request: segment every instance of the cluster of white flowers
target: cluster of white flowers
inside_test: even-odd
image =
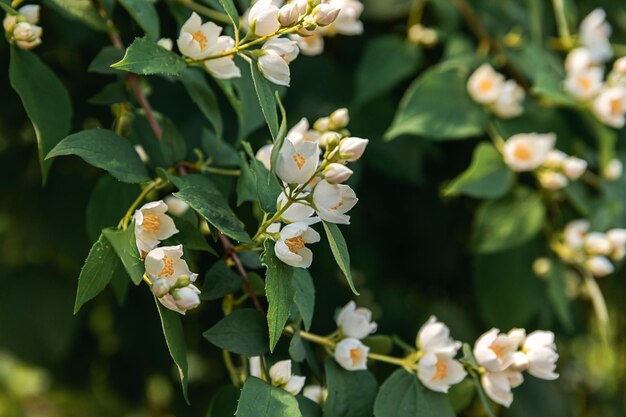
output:
[[[283,191],[277,199],[277,209],[281,214],[281,221],[287,224],[281,229],[280,223],[274,224],[266,230],[276,242],[275,249],[276,255],[284,262],[292,266],[306,268],[310,266],[312,261],[312,252],[304,245],[320,241],[320,235],[310,227],[321,220],[333,223],[350,224],[350,216],[346,213],[354,207],[358,200],[355,193],[350,186],[342,183],[348,180],[353,173],[345,164],[358,160],[362,155],[368,143],[367,139],[347,136],[346,127],[349,121],[348,109],[343,108],[335,111],[330,116],[317,119],[312,130],[306,118],[301,119],[287,134],[276,163],[275,172],[283,183]],[[266,145],[257,152],[256,157],[270,170],[271,162],[270,158],[273,145]]]
[[[292,360],[283,360],[277,362],[269,368],[269,379],[272,385],[279,387],[292,394],[293,395],[298,395],[303,388],[307,377],[292,374]],[[257,356],[249,357],[249,375],[259,378],[264,379],[261,363],[261,357]],[[305,387],[305,397],[307,389]]]
[[[3,25],[6,35],[10,42],[15,43],[20,49],[31,49],[41,44],[41,38],[43,31],[41,27],[36,25],[39,20],[40,7],[37,5],[27,5],[20,8],[17,15],[7,14],[3,21]]]
[[[525,93],[522,87],[513,79],[506,80],[504,76],[493,69],[490,65],[485,63],[470,75],[467,84],[467,89],[473,100],[487,107],[492,113],[501,118],[513,118],[523,114],[523,104],[525,97]]]
[[[335,359],[340,366],[347,370],[358,370],[367,369],[367,356],[369,352],[369,348],[360,341],[375,332],[377,328],[377,324],[370,319],[372,315],[370,310],[362,307],[357,308],[354,301],[350,301],[340,312],[337,317],[336,321],[341,339],[336,345],[334,355]]]
[[[517,134],[509,138],[504,144],[502,150],[504,161],[513,171],[520,172],[532,171],[536,176],[541,186],[549,190],[558,190],[564,188],[570,181],[574,181],[581,177],[587,169],[587,162],[583,159],[568,155],[561,151],[554,148],[556,137],[553,133],[542,134],[532,133]]]
[[[590,224],[588,220],[583,219],[580,219],[569,222],[566,226],[562,235],[562,244],[557,252],[560,257],[566,262],[587,269],[594,277],[602,277],[612,273],[615,267],[611,261],[618,261],[624,258],[626,254],[626,229],[616,228],[608,230],[606,233],[598,232],[589,232]]]
[[[617,128],[622,128],[626,122],[626,58],[621,58],[616,61],[606,81],[604,79],[604,63],[613,57],[609,38],[612,28],[606,20],[606,13],[601,9],[595,9],[580,24],[580,38],[583,45],[571,51],[566,58],[565,65],[566,72],[565,89],[573,97],[590,107],[595,116],[604,124]]]
[[[183,256],[183,245],[158,247],[162,240],[168,239],[178,232],[172,218],[165,214],[170,206],[175,207],[176,212],[184,212],[187,208],[185,203],[172,197],[167,204],[161,200],[145,204],[134,213],[135,234],[136,244],[140,254],[145,260],[145,275],[149,280],[152,292],[164,306],[183,315],[189,310],[198,306],[200,302],[199,296],[200,290],[193,284],[198,275],[191,272]]]
[[[525,371],[538,378],[548,380],[558,379],[558,375],[554,372],[556,368],[556,362],[559,356],[556,352],[555,335],[549,331],[535,331],[527,335],[525,329],[513,329],[507,333],[501,333],[500,330],[494,328],[485,333],[477,339],[473,352],[476,361],[484,370],[481,377],[481,382],[486,393],[493,401],[506,407],[510,406],[513,400],[511,389],[520,385],[524,380],[521,372]]]

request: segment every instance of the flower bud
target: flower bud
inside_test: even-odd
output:
[[[290,379],[292,375],[291,370],[291,360],[285,360],[277,362],[270,367],[269,373],[272,384],[279,386],[287,383]]]
[[[613,71],[622,76],[626,76],[626,57],[621,57],[615,61],[613,68]]]
[[[566,177],[562,174],[555,172],[549,171],[545,171],[538,174],[538,179],[542,187],[548,190],[554,191],[559,190],[563,188],[567,185],[568,181]]]
[[[341,108],[334,111],[330,116],[331,128],[334,130],[339,130],[344,128],[348,125],[349,121],[349,113],[347,108]]]
[[[172,51],[173,47],[173,41],[169,38],[162,38],[158,40],[157,45],[169,51]]]
[[[330,183],[336,184],[345,182],[350,178],[353,173],[353,171],[344,165],[339,163],[330,163],[324,171],[324,178]]]
[[[157,297],[161,297],[168,293],[170,290],[170,286],[165,278],[160,278],[152,282],[151,290],[153,294]]]
[[[535,275],[541,278],[545,278],[547,277],[551,267],[551,262],[548,258],[544,257],[540,257],[535,260],[532,265],[532,268]]]
[[[280,8],[278,16],[278,19],[282,27],[289,27],[294,25],[299,19],[301,14],[298,7],[297,3],[293,2],[285,5]]]
[[[248,20],[249,26],[255,35],[262,36],[270,35],[279,29],[280,25],[278,18],[279,9],[273,4],[271,0],[259,0],[251,8],[248,15]]]
[[[274,144],[267,144],[263,146],[256,152],[255,157],[258,160],[269,170],[271,169],[271,155],[273,148]]]
[[[340,9],[325,3],[317,5],[312,12],[312,16],[316,24],[320,26],[326,26],[334,22],[339,14],[340,13]]]
[[[180,310],[185,311],[196,308],[200,304],[199,291],[195,286],[190,284],[182,288],[179,288],[172,291],[172,294],[176,303],[176,305]]]
[[[551,149],[547,154],[542,164],[543,167],[546,168],[559,171],[563,169],[563,164],[568,156],[562,151],[555,149]]]
[[[324,147],[331,148],[336,147],[339,143],[343,136],[336,132],[330,131],[328,131],[321,135],[319,143],[319,145]]]
[[[585,263],[586,268],[596,277],[603,277],[610,274],[615,270],[612,264],[609,259],[603,256],[595,256],[588,259]]]
[[[145,150],[145,148],[141,145],[135,145],[134,147],[135,151],[138,155],[139,156],[141,161],[145,163],[149,161],[149,157]]]
[[[612,249],[612,245],[610,241],[604,233],[592,232],[587,234],[584,241],[584,248],[586,252],[592,255],[608,255]]]
[[[284,384],[283,389],[293,395],[299,394],[303,387],[307,378],[303,376],[292,375],[287,383]]]
[[[425,27],[420,24],[416,24],[411,26],[408,32],[408,38],[410,42],[428,47],[436,44],[438,36],[436,31],[430,28]]]
[[[575,157],[569,157],[564,160],[563,166],[563,170],[568,179],[573,181],[578,179],[583,175],[587,168],[587,162],[583,159]]]
[[[19,14],[23,16],[28,23],[35,24],[39,22],[40,6],[38,5],[25,5],[18,10]]]
[[[167,206],[169,212],[179,217],[183,215],[188,211],[190,207],[187,203],[172,195],[169,195],[164,198],[164,201]]]
[[[265,78],[278,85],[289,86],[290,80],[290,70],[288,64],[279,54],[274,51],[269,50],[259,57],[258,64],[259,69]]]
[[[623,166],[622,162],[618,159],[614,158],[607,165],[603,171],[604,178],[610,181],[614,181],[618,179],[622,176]]]
[[[3,21],[3,27],[5,31],[5,32],[10,33],[16,24],[17,22],[17,17],[14,15],[6,15],[6,16]]]
[[[330,128],[330,118],[328,117],[322,117],[317,120],[314,124],[314,129],[320,132],[324,132],[329,130]]]
[[[183,288],[189,285],[191,282],[189,275],[180,275],[177,280],[174,286],[174,288]]]
[[[341,158],[349,162],[353,162],[361,158],[369,141],[366,139],[355,137],[349,137],[342,140],[339,145],[339,153]]]
[[[18,22],[13,29],[13,38],[18,46],[22,49],[31,49],[37,46],[41,43],[42,28],[33,24],[25,22]]]

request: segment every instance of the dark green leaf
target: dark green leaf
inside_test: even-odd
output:
[[[104,86],[103,89],[87,100],[91,104],[98,105],[109,106],[116,103],[127,102],[128,98],[123,82],[119,81],[116,81],[111,83]]]
[[[553,258],[551,261],[549,273],[547,279],[547,286],[548,296],[553,306],[554,310],[562,325],[568,330],[572,330],[574,325],[570,304],[567,294],[566,282],[568,270],[567,266],[563,264],[560,260]]]
[[[206,238],[198,228],[188,221],[182,218],[174,217],[173,219],[179,232],[167,240],[171,241],[171,245],[175,245],[182,244],[186,250],[195,250],[208,252],[216,256],[218,255],[213,248],[209,245]]]
[[[176,76],[181,75],[187,67],[187,65],[183,58],[178,55],[159,46],[153,41],[146,38],[136,38],[133,43],[129,46],[122,60],[112,65],[113,68],[142,75],[161,74]]]
[[[159,17],[155,7],[152,2],[148,0],[118,0],[120,3],[147,34],[156,40],[160,38],[160,28]]]
[[[296,398],[281,388],[273,386],[255,377],[248,377],[245,382],[238,404],[235,416],[238,417],[301,417],[301,415]]]
[[[66,137],[47,154],[46,160],[63,155],[75,155],[80,157],[91,165],[105,170],[121,181],[129,183],[140,183],[150,181],[147,170],[132,145],[128,140],[117,135],[113,131],[102,129],[92,129],[79,132]]]
[[[299,328],[298,328],[293,335],[290,341],[289,346],[289,354],[292,360],[298,362],[303,362],[306,358],[306,350],[303,339],[301,338]]]
[[[160,123],[163,129],[161,139],[159,143],[162,156],[167,165],[173,165],[185,159],[187,151],[187,145],[185,139],[177,128],[173,121],[168,118],[162,117]]]
[[[545,216],[545,208],[539,195],[527,188],[521,186],[516,188],[508,195],[503,198],[484,202],[477,211],[474,226],[473,246],[476,253],[488,253],[500,251],[518,246],[532,239],[541,229]]]
[[[221,348],[237,354],[241,354],[250,357],[264,355],[268,350],[268,331],[266,321],[264,315],[258,311],[253,309],[242,309],[233,311],[208,330],[203,333],[203,337],[213,344]]]
[[[260,203],[261,209],[267,213],[274,213],[276,210],[276,202],[281,190],[275,175],[264,166],[262,162],[255,158],[251,148],[247,142],[243,142],[243,146],[250,157],[250,167],[253,178],[254,176],[256,187],[256,200]]]
[[[235,30],[239,30],[239,15],[236,7],[232,0],[219,0],[219,4],[220,3],[231,20],[232,24],[235,26]]]
[[[272,138],[276,139],[278,135],[278,116],[276,108],[276,101],[274,95],[274,91],[270,85],[269,81],[263,76],[257,66],[256,61],[251,61],[250,66],[255,89],[258,99],[260,105],[267,124],[269,128]]]
[[[43,182],[45,184],[48,171],[52,163],[52,160],[45,160],[46,155],[69,133],[72,114],[70,98],[64,86],[54,73],[33,53],[12,46],[9,68],[9,77],[11,85],[18,94],[37,135],[38,153]]]
[[[368,370],[348,371],[339,366],[333,359],[330,358],[325,361],[325,367],[328,389],[328,397],[325,404],[324,411],[324,417],[369,417],[373,415],[374,401],[378,391],[378,384],[375,378]]]
[[[336,224],[323,221],[323,223],[332,253],[339,267],[342,271],[351,289],[355,295],[359,295],[359,294],[354,286],[350,266],[350,258],[346,242],[340,230]]]
[[[281,122],[280,126],[278,130],[277,136],[274,140],[274,145],[272,148],[270,159],[270,166],[276,167],[277,165],[280,151],[282,148],[287,132],[287,118],[285,109],[280,97],[280,96],[277,90],[275,93],[275,98],[281,113]]]
[[[114,74],[112,75],[120,74],[120,71],[111,67],[111,65],[121,60],[124,55],[124,50],[111,46],[105,46],[96,56],[89,65],[88,71],[101,74]]]
[[[284,327],[290,315],[291,307],[294,301],[295,291],[293,287],[293,283],[294,268],[284,263],[276,257],[274,250],[274,242],[269,239],[265,241],[264,249],[265,248],[263,263],[267,267],[265,289],[269,307],[267,315],[269,334],[270,350],[273,351],[275,346],[283,332]]]
[[[207,417],[233,417],[236,411],[237,403],[240,393],[239,389],[232,385],[224,385],[218,389],[212,397],[206,416]]]
[[[307,269],[301,268],[295,268],[292,282],[295,292],[294,301],[301,315],[306,330],[309,331],[312,322],[315,304],[315,288],[310,274]]]
[[[137,247],[134,232],[134,222],[126,230],[106,229],[102,231],[103,235],[107,238],[120,259],[132,281],[138,286],[143,279],[145,268]]]
[[[196,70],[189,68],[182,72],[181,81],[190,97],[213,127],[218,141],[221,141],[223,133],[223,123],[220,108],[215,94],[205,79],[203,74]],[[215,159],[216,162],[222,163],[221,159]]]
[[[86,229],[91,241],[95,242],[101,234],[102,229],[116,225],[139,194],[141,190],[137,185],[122,183],[110,176],[105,174],[98,181],[93,189],[86,208]]]
[[[225,261],[221,260],[213,265],[206,273],[202,290],[201,298],[208,300],[215,300],[235,292],[241,288],[242,284],[242,278],[228,267]]]
[[[113,274],[110,284],[112,288],[114,294],[117,300],[119,305],[123,305],[126,299],[128,291],[130,288],[132,281],[130,280],[122,263],[118,259],[117,265]]]
[[[506,165],[503,160],[501,155],[492,144],[484,142],[480,144],[476,147],[470,167],[448,185],[443,192],[444,196],[449,196],[462,194],[478,198],[495,198],[500,197],[506,193],[513,183],[514,177],[513,173]]]
[[[239,154],[231,145],[215,135],[214,133],[204,128],[202,135],[202,145],[207,154],[208,159],[209,159],[219,166],[234,167],[239,167],[240,163],[240,158]]]
[[[302,417],[322,417],[322,411],[319,405],[313,401],[308,398],[301,395],[296,396]]]
[[[155,298],[155,302],[157,306],[161,320],[163,331],[169,352],[179,372],[183,394],[186,401],[189,405],[188,392],[188,373],[187,350],[184,331],[180,314],[166,308]]]
[[[237,205],[239,206],[245,202],[250,201],[257,201],[257,185],[256,176],[249,164],[247,159],[244,153],[241,153],[240,171],[240,175],[237,181],[236,191],[237,195]]]
[[[70,18],[80,21],[95,30],[106,31],[107,27],[104,21],[91,0],[45,0],[49,5],[58,10],[63,14]]]

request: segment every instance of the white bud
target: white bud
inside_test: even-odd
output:
[[[320,405],[322,405],[324,401],[325,396],[325,392],[324,388],[318,385],[309,385],[303,388],[303,396]]]
[[[271,155],[273,148],[273,144],[267,144],[263,146],[256,152],[255,157],[258,160],[269,170],[271,169]]]
[[[622,57],[618,59],[614,63],[613,67],[613,71],[617,73],[622,76],[626,76],[626,57]]]
[[[273,384],[279,386],[287,383],[290,379],[292,375],[291,366],[291,360],[284,360],[275,363],[270,369],[269,372],[270,377]]]
[[[622,176],[623,166],[622,162],[618,159],[614,158],[607,164],[603,171],[604,178],[610,181],[614,181],[618,179]]]
[[[347,108],[340,108],[331,113],[330,118],[331,126],[333,130],[337,130],[345,128],[349,122],[349,113]]]
[[[538,179],[542,187],[548,190],[554,191],[559,190],[565,187],[568,183],[567,177],[565,175],[555,172],[549,171],[545,171],[538,174]]]
[[[279,12],[278,19],[282,27],[289,27],[294,25],[299,19],[301,14],[298,7],[297,3],[288,3],[280,8]]]
[[[39,22],[40,6],[38,5],[28,5],[21,7],[18,11],[20,15],[24,16],[27,21],[32,24],[35,24]]]
[[[430,28],[424,26],[420,24],[414,24],[409,28],[408,35],[408,39],[413,43],[426,46],[432,46],[436,44],[437,40],[437,32]]]
[[[170,290],[170,286],[165,278],[160,278],[154,281],[153,282],[151,288],[152,293],[157,297],[161,297],[168,293]]]
[[[303,387],[307,378],[303,376],[292,375],[289,380],[285,385],[284,383],[283,389],[293,395],[299,394]]]
[[[290,82],[290,71],[288,63],[277,52],[270,50],[258,58],[258,68],[266,79],[278,85],[289,86]]]
[[[324,171],[324,178],[329,182],[335,184],[342,183],[346,181],[350,178],[353,173],[353,171],[344,165],[339,163],[330,163]]]
[[[556,149],[551,149],[547,154],[544,161],[543,160],[542,166],[549,169],[558,171],[562,170],[564,161],[566,160],[567,156],[564,152]]]
[[[169,212],[179,217],[183,215],[188,211],[190,207],[187,203],[172,195],[169,195],[164,198],[164,201],[168,208],[168,212]]]
[[[13,31],[13,38],[18,46],[22,49],[31,49],[41,44],[41,38],[43,31],[41,27],[25,22],[19,22],[14,26]]]
[[[361,158],[369,141],[369,140],[356,137],[349,137],[342,140],[339,145],[339,153],[341,158],[349,162],[353,162]]]
[[[587,234],[584,241],[584,248],[589,254],[594,255],[606,255],[610,254],[612,249],[612,245],[610,241],[604,233],[596,232],[592,232]]]
[[[145,163],[149,161],[149,157],[142,145],[135,145],[134,148],[139,157],[140,157],[141,161]]]
[[[279,9],[272,2],[272,0],[259,0],[251,8],[248,15],[249,28],[253,28],[255,34],[259,36],[266,36],[275,32],[279,29],[280,25],[278,18]]]
[[[539,277],[542,278],[548,277],[547,276],[550,271],[551,266],[551,262],[548,258],[544,257],[540,257],[535,260],[532,265],[533,272]]]
[[[314,124],[314,129],[320,132],[324,132],[329,130],[330,128],[330,118],[328,117],[324,117],[317,119]]]
[[[320,4],[312,11],[312,15],[315,23],[320,26],[326,26],[334,22],[339,14],[341,10],[339,8],[323,3],[325,4]]]
[[[15,15],[6,15],[6,16],[3,21],[3,27],[4,29],[7,33],[11,31],[14,27],[17,22],[17,19]]]
[[[575,180],[579,178],[583,175],[587,168],[587,162],[583,159],[575,157],[569,157],[564,160],[563,166],[563,170],[566,176],[571,180]]]
[[[169,51],[172,51],[173,47],[173,43],[172,39],[168,38],[162,38],[158,40],[157,45]]]
[[[603,256],[595,256],[588,259],[585,263],[586,268],[596,277],[603,277],[613,272],[614,268],[612,264],[609,259]]]

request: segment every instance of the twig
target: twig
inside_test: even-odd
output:
[[[244,283],[244,286],[255,306],[255,308],[265,314],[265,310],[259,301],[257,296],[252,287],[248,276],[246,271],[243,265],[236,252],[235,247],[229,239],[224,235],[220,232],[218,232],[218,237],[223,248],[225,253],[226,258],[230,258],[234,263],[236,268]]]

